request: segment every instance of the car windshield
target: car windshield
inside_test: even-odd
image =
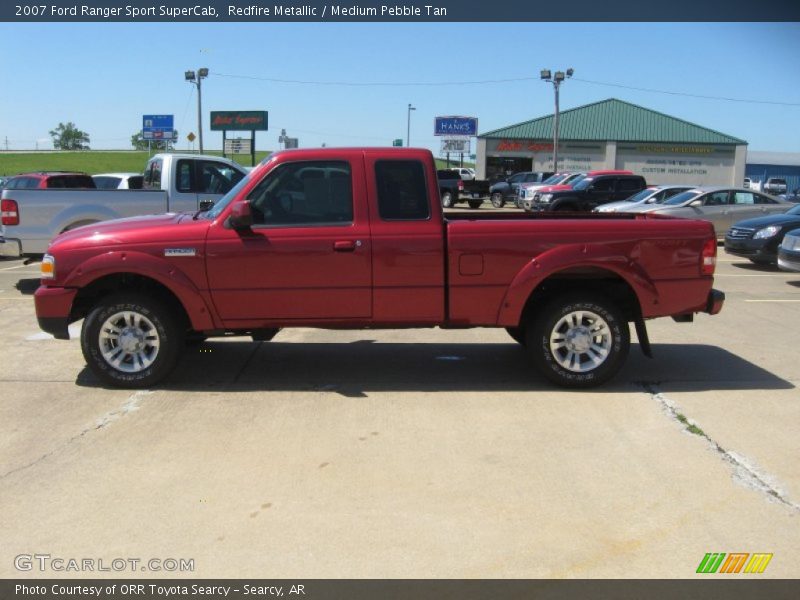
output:
[[[565,174],[555,174],[544,180],[542,183],[546,184],[550,184],[550,185],[559,183],[569,176]]]
[[[573,190],[584,190],[588,188],[591,184],[594,179],[589,177],[584,177],[576,183],[573,180],[572,184]]]
[[[647,188],[635,194],[627,199],[626,201],[631,202],[637,202],[642,201],[646,199],[653,194],[656,190],[649,188]]]
[[[684,204],[688,201],[693,199],[698,196],[701,192],[697,190],[691,190],[676,195],[666,200],[663,204],[675,206]]]

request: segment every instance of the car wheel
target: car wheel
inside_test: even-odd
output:
[[[480,199],[470,199],[469,201],[468,199],[468,204],[471,209],[479,209],[482,205],[484,200]]]
[[[452,193],[447,191],[442,194],[442,205],[446,208],[450,208],[454,205],[454,201]]]
[[[160,300],[140,294],[124,293],[103,298],[91,311],[84,321],[81,333],[81,348],[88,365],[94,374],[104,383],[124,388],[143,388],[153,385],[167,376],[177,361],[184,339],[184,333],[180,325],[181,321],[167,304]]]
[[[526,333],[524,328],[520,327],[507,327],[506,330],[512,339],[524,347],[526,344]]]
[[[543,375],[560,386],[572,388],[583,388],[599,385],[609,380],[619,371],[629,351],[630,337],[628,325],[616,305],[605,297],[597,295],[571,294],[552,301],[541,311],[527,333],[527,349],[534,364]]]
[[[491,201],[492,205],[496,208],[503,208],[505,204],[505,201],[503,197],[503,194],[499,192],[491,193]]]

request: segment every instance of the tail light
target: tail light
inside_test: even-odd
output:
[[[2,224],[11,226],[15,225],[19,225],[19,211],[17,202],[10,199],[3,199],[0,206],[0,211],[2,215]]]
[[[464,184],[462,180],[459,180],[457,184],[459,191],[463,191],[464,187]]]
[[[712,237],[706,241],[703,247],[701,258],[701,273],[704,275],[713,275],[715,270],[717,251],[717,245],[716,238]]]

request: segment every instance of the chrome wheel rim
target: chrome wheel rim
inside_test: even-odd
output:
[[[121,311],[114,314],[104,321],[101,327],[98,340],[100,351],[107,364],[117,370],[128,373],[138,373],[147,369],[155,361],[159,351],[160,339],[156,328],[152,321],[140,313],[133,311]]]
[[[594,370],[603,364],[608,357],[612,346],[613,338],[609,325],[601,316],[594,312],[585,310],[569,312],[560,318],[552,329],[550,336],[550,350],[556,362],[563,368],[571,372],[582,373]]]

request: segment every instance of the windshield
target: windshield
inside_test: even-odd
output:
[[[573,180],[572,187],[575,190],[584,190],[588,188],[591,184],[594,179],[589,177],[584,177],[575,183]]]
[[[555,174],[544,180],[542,183],[546,184],[550,184],[550,185],[559,183],[568,177],[564,174]]]
[[[696,190],[691,190],[676,195],[666,200],[663,204],[666,205],[673,205],[671,206],[682,205],[688,201],[693,199],[703,192]]]
[[[637,202],[645,200],[655,192],[655,190],[647,188],[626,199],[627,202]]]

